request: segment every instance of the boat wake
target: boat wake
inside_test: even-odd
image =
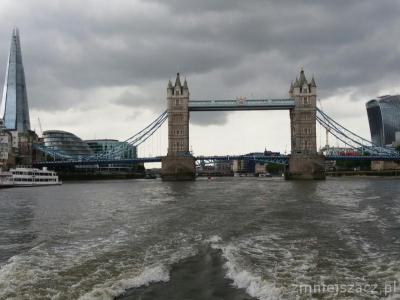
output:
[[[90,292],[86,294],[79,298],[79,300],[83,300],[102,299],[104,300],[113,299],[116,297],[124,294],[126,290],[139,287],[146,286],[153,283],[160,282],[167,282],[170,278],[168,269],[162,265],[157,265],[159,266],[146,267],[140,275],[130,278],[126,278],[118,280],[103,284],[96,287]]]
[[[233,284],[236,288],[243,289],[251,296],[261,300],[274,300],[281,299],[281,290],[275,286],[275,284],[263,279],[261,275],[256,275],[242,267],[239,262],[237,254],[239,249],[232,244],[224,245],[223,246],[221,238],[217,236],[213,236],[208,240],[210,243],[212,248],[217,249],[222,251],[222,255],[225,260],[224,268],[226,273],[226,277],[232,280]]]

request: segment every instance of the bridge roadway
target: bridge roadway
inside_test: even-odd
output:
[[[129,164],[144,163],[161,162],[162,156],[154,157],[132,159],[114,160],[110,159],[100,160],[79,160],[53,161],[35,162],[32,164],[36,167],[41,167],[45,166],[49,167],[54,166],[60,167],[64,166],[85,165],[92,165]],[[214,156],[194,156],[197,161],[207,160],[210,161],[245,160],[251,160],[288,164],[289,155],[270,156],[244,155],[230,155],[218,156],[212,155]],[[400,161],[400,155],[398,156],[325,156],[325,160],[336,161],[334,160],[349,161]]]
[[[254,110],[286,110],[294,108],[295,103],[293,99],[251,99],[239,98],[241,99],[223,100],[189,100],[189,111],[231,111]]]

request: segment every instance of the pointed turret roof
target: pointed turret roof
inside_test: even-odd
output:
[[[300,84],[298,78],[297,76],[294,84],[294,88],[299,87],[300,87]]]
[[[178,72],[177,75],[175,83],[175,87],[179,86],[179,87],[183,86],[181,84],[180,78],[180,74]]]
[[[184,89],[188,89],[188,86],[186,78],[185,78],[183,86]]]
[[[303,67],[300,72],[300,80],[299,78],[300,83],[299,81],[300,86],[303,86],[305,82],[307,85],[307,81],[304,71]]]
[[[170,79],[168,82],[168,84],[167,88],[169,89],[173,89],[172,83]]]
[[[310,85],[312,86],[310,87],[316,87],[316,85],[315,80],[313,75]]]
[[[290,91],[290,93],[293,92],[294,87],[293,82],[293,80],[290,85],[289,93]]]

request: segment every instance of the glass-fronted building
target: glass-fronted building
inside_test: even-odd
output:
[[[396,132],[400,131],[400,95],[396,95],[392,96],[387,95],[371,100],[366,103],[366,106],[370,129],[371,135],[371,139],[374,144],[381,146],[390,146],[395,140]]]
[[[136,147],[129,144],[125,142],[121,142],[117,140],[111,139],[98,139],[94,140],[87,140],[85,141],[89,146],[96,156],[97,155],[107,157],[111,157],[114,159],[133,159],[137,158],[137,151]]]
[[[79,159],[77,158],[93,155],[93,152],[87,143],[83,142],[80,138],[73,134],[65,131],[55,130],[49,130],[43,132],[43,137],[44,145],[49,148],[62,154],[70,156]]]
[[[11,45],[7,65],[2,100],[0,108],[0,117],[4,120],[6,129],[14,130],[20,133],[27,133],[30,129],[30,123],[29,112],[25,79],[24,69],[22,61],[22,56],[20,44],[19,31],[15,28],[12,34]]]

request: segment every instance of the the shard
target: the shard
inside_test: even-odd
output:
[[[15,28],[12,34],[10,51],[8,59],[2,100],[0,110],[0,116],[4,121],[5,127],[10,130],[15,130],[21,133],[25,133],[30,130],[30,121],[26,87],[24,70],[22,60],[22,56],[18,29]]]

